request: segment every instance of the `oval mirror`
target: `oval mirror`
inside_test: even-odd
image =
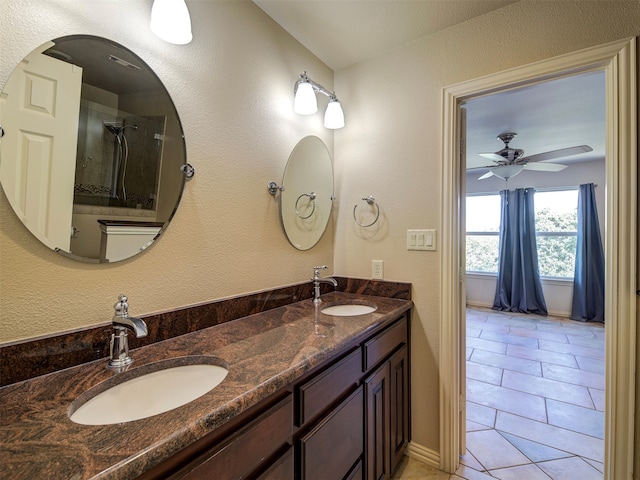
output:
[[[135,255],[153,243],[165,229],[176,211],[186,179],[180,168],[186,164],[186,151],[181,123],[172,100],[160,80],[141,58],[120,44],[99,37],[84,35],[75,35],[56,39],[41,46],[29,54],[13,71],[0,97],[0,123],[6,133],[0,142],[0,183],[13,210],[26,227],[46,246],[68,257],[83,261],[101,263],[120,261]]]
[[[288,239],[293,246],[300,250],[308,250],[318,243],[326,228],[330,217],[333,199],[333,166],[331,156],[324,142],[316,136],[306,136],[294,148],[288,160],[283,177],[280,209],[282,226]]]

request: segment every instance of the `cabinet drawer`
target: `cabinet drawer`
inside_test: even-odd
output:
[[[293,448],[290,447],[283,455],[273,462],[273,464],[262,474],[258,478],[258,480],[294,480],[294,465]]]
[[[328,407],[342,395],[348,392],[358,382],[362,372],[362,351],[358,349],[338,362],[309,381],[303,384],[297,389],[298,397],[298,407],[297,426],[301,426]]]
[[[341,479],[345,477],[352,467],[361,457],[363,453],[363,387],[361,386],[324,419],[311,431],[300,440],[301,452],[301,479],[306,480],[329,479]]]
[[[373,338],[364,344],[364,368],[366,372],[386,357],[397,347],[402,344],[407,342],[407,317],[405,315],[393,325],[377,335]]]
[[[293,402],[290,394],[284,399],[280,401],[241,430],[227,442],[210,453],[207,459],[191,470],[181,478],[192,479],[213,478],[219,480],[243,478],[253,472],[280,449],[287,444],[292,434],[291,420],[293,413]]]

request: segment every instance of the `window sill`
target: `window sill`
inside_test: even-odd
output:
[[[573,278],[555,277],[541,277],[541,283],[548,285],[567,286],[573,284]],[[466,278],[485,279],[493,279],[497,278],[497,273],[483,272],[466,272]]]
[[[466,274],[467,278],[496,278],[498,273],[486,272],[467,271]]]

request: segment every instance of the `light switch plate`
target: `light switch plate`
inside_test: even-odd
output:
[[[407,250],[435,251],[437,246],[436,237],[436,229],[409,229],[407,232]]]

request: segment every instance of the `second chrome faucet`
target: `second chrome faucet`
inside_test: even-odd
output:
[[[321,303],[322,301],[320,297],[320,284],[325,283],[333,285],[335,287],[337,287],[338,283],[333,277],[328,277],[320,278],[320,270],[325,270],[329,268],[326,264],[322,266],[315,266],[313,275],[312,280],[314,287],[314,296],[313,303],[317,305]]]

